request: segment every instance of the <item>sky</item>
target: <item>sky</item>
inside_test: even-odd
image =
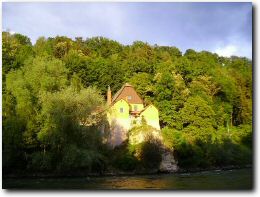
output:
[[[30,38],[33,44],[40,36],[49,37],[54,37],[58,35],[73,38],[77,37],[90,38],[96,36],[103,36],[117,41],[125,45],[131,44],[136,40],[147,42],[152,45],[174,46],[180,49],[183,53],[188,49],[193,49],[197,51],[205,50],[219,54],[219,55],[228,57],[232,55],[243,56],[252,59],[252,3],[230,3],[224,2],[220,3],[161,3],[139,3],[135,2],[129,3],[92,3],[88,2],[74,3],[42,3],[38,2],[32,3],[18,3],[4,2],[2,5],[2,29],[26,35]]]

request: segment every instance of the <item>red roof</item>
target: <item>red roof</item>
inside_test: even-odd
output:
[[[121,99],[123,99],[127,101],[128,103],[133,104],[143,104],[143,100],[141,98],[137,93],[133,87],[133,86],[127,83],[125,84],[124,84],[122,88],[116,93],[112,100],[112,103],[114,103]]]

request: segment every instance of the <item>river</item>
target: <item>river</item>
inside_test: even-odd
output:
[[[253,188],[253,180],[252,169],[235,169],[237,170],[218,171],[220,170],[189,173],[166,174],[150,175],[122,176],[100,177],[72,178],[55,178],[15,179],[3,179],[2,187],[5,189],[82,189],[92,190],[101,189],[155,189],[188,190],[249,190]]]

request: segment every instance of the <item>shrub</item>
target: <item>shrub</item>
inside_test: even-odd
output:
[[[137,159],[134,155],[135,151],[135,145],[129,145],[128,142],[126,142],[121,145],[117,147],[113,150],[114,157],[113,158],[113,166],[121,170],[126,171],[132,171],[138,168],[139,163]]]
[[[132,171],[136,168],[138,164],[138,160],[132,155],[128,154],[124,155],[121,155],[121,156],[117,158],[116,165],[116,167],[122,170],[127,171]]]
[[[157,140],[154,139],[150,139],[146,141],[142,143],[141,142],[140,159],[142,163],[145,168],[150,168],[150,169],[154,168],[158,168],[162,159],[161,147],[161,143]]]
[[[53,166],[52,165],[52,154],[48,152],[34,152],[31,156],[31,163],[29,164],[28,169],[32,169],[36,171],[48,171],[52,170]]]

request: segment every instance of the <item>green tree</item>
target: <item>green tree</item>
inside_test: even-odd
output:
[[[209,104],[205,100],[198,96],[194,96],[196,97],[189,97],[183,108],[180,111],[180,120],[182,123],[183,131],[188,134],[191,138],[200,138],[203,140],[207,140],[208,137],[211,137],[211,134],[215,131],[216,123],[214,118],[215,114],[213,110]]]

